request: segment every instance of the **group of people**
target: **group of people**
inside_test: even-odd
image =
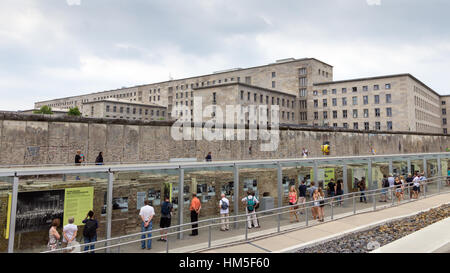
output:
[[[80,165],[84,162],[86,161],[84,154],[81,153],[81,150],[77,150],[75,157],[75,163],[76,165]],[[103,153],[101,152],[100,151],[97,157],[96,156],[95,164],[98,165],[103,165],[104,163],[103,157]]]
[[[423,173],[416,172],[413,177],[410,173],[406,179],[402,176],[394,176],[390,173],[388,178],[385,174],[381,182],[382,184],[382,194],[379,202],[387,202],[387,200],[393,198],[394,194],[399,204],[404,198],[405,192],[409,192],[409,197],[414,199],[418,199],[420,194],[427,179]]]
[[[49,250],[55,250],[58,248],[60,240],[62,239],[61,246],[63,249],[73,247],[77,241],[76,240],[78,231],[78,227],[74,224],[75,220],[74,217],[69,217],[68,224],[64,226],[61,235],[57,230],[61,223],[61,220],[58,218],[52,220],[51,226],[49,230],[49,240],[47,246]],[[97,241],[97,235],[98,221],[94,217],[94,211],[89,211],[86,217],[81,223],[85,224],[83,231],[84,244],[93,243]],[[84,251],[92,250],[90,252],[94,253],[95,245],[96,244],[93,244],[85,246]],[[71,252],[70,248],[63,251],[66,252]]]
[[[303,214],[303,211],[298,211],[300,205],[302,205],[306,203],[307,198],[312,201],[313,201],[313,205],[311,209],[313,219],[323,223],[324,217],[325,195],[324,191],[321,187],[317,187],[314,181],[312,181],[308,189],[304,180],[299,184],[298,192],[294,185],[290,185],[288,196],[288,201],[290,206],[290,222],[299,222],[299,214]],[[343,193],[343,181],[339,180],[335,183],[333,178],[327,185],[327,189],[328,197],[336,197],[338,202],[335,205],[340,206],[342,201],[340,195],[344,194]]]

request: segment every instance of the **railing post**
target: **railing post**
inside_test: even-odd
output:
[[[342,190],[344,191],[343,194],[346,194],[350,192],[348,188],[348,180],[347,175],[348,177],[347,170],[347,166],[345,163],[343,166],[343,180],[344,188]],[[343,207],[345,204],[345,200],[343,200],[344,199],[346,198],[342,198],[342,205]]]
[[[166,253],[169,253],[169,239],[170,235],[166,235]],[[170,232],[168,228],[167,233],[169,233]]]
[[[235,164],[234,163],[233,171],[234,175],[233,188],[234,194],[233,192],[234,200],[234,213],[236,217],[234,218],[235,224],[235,229],[238,229],[239,223],[238,224],[239,205],[239,169],[237,165]]]
[[[442,176],[442,172],[441,168],[442,170],[441,161],[441,157],[439,156],[437,156],[437,177],[438,177]]]
[[[355,197],[355,193],[353,193],[353,214],[356,214],[356,206]]]
[[[184,175],[184,169],[180,167],[179,170],[179,178],[178,197],[178,224],[181,225],[184,223]],[[178,239],[183,239],[183,235],[182,233],[183,227],[179,227]]]
[[[335,219],[333,218],[334,216],[334,208],[333,210],[334,207],[333,202],[333,198],[331,198],[331,220]]]
[[[211,246],[211,230],[212,226],[211,228],[212,222],[212,220],[209,225],[209,229],[208,242],[208,248],[212,247]]]
[[[281,162],[277,162],[277,183],[278,201],[278,208],[280,208],[281,208],[283,203],[283,198],[282,179],[282,167],[280,163]],[[278,209],[278,213],[277,215],[278,221],[278,225],[279,225],[281,218],[281,214],[280,209]],[[278,230],[279,232],[279,227]]]
[[[246,214],[245,223],[245,239],[247,242],[248,238],[248,227],[249,229],[248,222],[248,217]]]
[[[308,221],[309,221],[308,217],[309,219],[308,212],[309,211],[307,205],[307,201],[305,204],[305,225],[308,226]]]
[[[279,234],[280,230],[280,214],[281,216],[280,212],[281,214],[280,209],[279,207],[277,211],[278,211],[277,215],[278,213],[277,218],[277,231]]]
[[[370,157],[368,160],[368,176],[367,180],[369,185],[369,190],[371,190],[375,189],[373,184],[372,177],[372,161]],[[372,198],[375,198],[373,197],[375,196],[371,195]]]
[[[376,195],[376,191],[372,193],[373,199],[373,210],[376,211],[376,198],[377,200]]]
[[[391,190],[391,197],[392,201],[391,206],[394,206],[395,200],[394,199],[394,195],[395,187],[390,188]]]
[[[16,223],[17,209],[18,193],[19,181],[19,177],[16,175],[13,180],[13,184],[11,200],[10,220],[9,227],[8,249],[8,253],[14,253],[14,249],[15,229]]]
[[[109,170],[108,174],[108,178],[107,199],[107,227],[106,232],[107,246],[111,245],[110,244],[111,235],[112,231],[112,209],[113,189],[114,177],[114,173]],[[106,253],[110,253],[110,251],[109,246],[106,250]]]

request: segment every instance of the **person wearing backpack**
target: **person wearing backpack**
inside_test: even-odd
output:
[[[160,234],[163,236],[157,240],[160,241],[167,241],[167,235],[165,236],[163,235],[168,233],[168,229],[166,228],[169,228],[171,224],[171,219],[173,207],[172,203],[169,200],[169,196],[165,196],[164,202],[161,206],[161,211],[160,226],[161,230]]]
[[[252,229],[252,223],[254,227],[257,228],[259,227],[258,222],[256,215],[256,207],[258,206],[259,202],[256,197],[252,195],[252,192],[248,191],[247,194],[248,196],[243,198],[241,201],[243,202],[246,207],[246,211],[248,224],[248,229]]]
[[[228,219],[229,213],[229,200],[226,198],[224,193],[221,194],[221,199],[219,202],[219,206],[221,219],[221,223],[222,225],[220,230],[223,231],[228,231],[229,229],[229,217]]]
[[[387,175],[383,175],[382,184],[382,188],[380,198],[380,202],[387,202],[387,196],[389,185],[389,184],[388,180]]]
[[[97,234],[98,222],[94,217],[94,213],[91,209],[91,211],[89,211],[86,217],[82,222],[85,226],[83,232],[84,242],[85,244],[92,243],[97,241]],[[89,249],[94,250],[95,248],[95,244],[91,244],[90,246],[85,246],[84,251],[88,251]],[[94,253],[94,251],[93,251],[89,253]]]

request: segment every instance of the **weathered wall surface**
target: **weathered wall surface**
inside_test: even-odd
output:
[[[2,155],[0,159],[0,165],[57,164],[74,162],[74,155],[78,149],[84,153],[88,162],[93,162],[100,151],[104,154],[105,162],[130,162],[159,160],[166,161],[171,158],[180,158],[195,157],[201,161],[210,150],[214,160],[282,158],[301,157],[301,151],[304,146],[310,151],[310,156],[321,156],[320,145],[325,141],[329,141],[331,145],[331,156],[356,155],[362,155],[369,154],[371,144],[379,154],[437,152],[445,151],[449,143],[449,137],[445,135],[404,132],[363,132],[347,130],[300,129],[288,127],[280,127],[280,142],[277,150],[273,152],[261,152],[259,148],[262,140],[254,141],[245,140],[239,141],[209,141],[205,140],[175,141],[170,135],[171,122],[150,122],[60,117],[46,117],[38,115],[24,116],[26,115],[0,114],[0,148]],[[248,152],[252,145],[252,154]]]

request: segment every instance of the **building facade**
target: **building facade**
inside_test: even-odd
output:
[[[333,81],[333,67],[319,60],[312,58],[295,59],[291,58],[276,61],[275,63],[249,68],[237,68],[200,76],[143,85],[47,101],[36,102],[35,109],[45,105],[64,109],[76,106],[80,108],[84,115],[91,113],[92,103],[113,99],[148,105],[165,107],[166,119],[185,118],[192,118],[195,104],[194,96],[201,96],[205,106],[214,101],[221,106],[226,104],[259,105],[280,105],[280,123],[285,123],[314,126],[344,127],[360,130],[384,130],[446,133],[446,118],[441,104],[448,99],[439,94],[410,74],[403,74],[338,81]],[[283,106],[283,100],[289,107]]]
[[[166,107],[154,104],[147,104],[139,103],[132,101],[121,100],[115,99],[105,99],[103,100],[93,101],[84,103],[82,109],[82,116],[86,117],[105,118],[119,119],[138,120],[167,120],[166,111]]]

